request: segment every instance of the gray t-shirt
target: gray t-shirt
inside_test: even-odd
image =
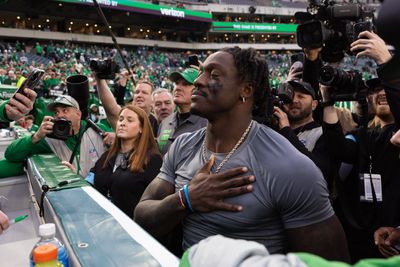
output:
[[[244,166],[249,168],[248,175],[253,174],[256,178],[253,192],[224,200],[229,203],[240,204],[244,207],[241,212],[216,211],[208,213],[193,213],[186,218],[183,224],[183,245],[185,249],[205,238],[212,235],[219,234],[229,237],[256,241],[265,245],[271,254],[285,252],[287,246],[286,242],[285,229],[296,228],[314,224],[327,219],[334,215],[329,199],[326,183],[320,171],[309,158],[302,154],[283,137],[271,129],[254,122],[247,138],[222,168],[221,172],[232,168]],[[169,151],[164,157],[164,161],[158,177],[175,185],[175,189],[179,190],[184,184],[188,183],[195,174],[205,163],[201,155],[201,146],[205,136],[205,128],[201,130],[179,136],[172,145]],[[216,162],[214,166],[214,170],[227,154],[216,154]],[[207,151],[207,159],[212,153]]]

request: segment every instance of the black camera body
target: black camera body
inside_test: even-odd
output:
[[[362,78],[362,76],[359,72],[355,70],[351,71],[347,71],[333,68],[332,66],[327,65],[320,68],[319,82],[324,85],[333,87],[333,90],[330,96],[332,100],[337,101],[357,101],[362,98],[366,96],[368,90],[366,85]]]
[[[278,88],[276,89],[271,90],[272,94],[271,93],[273,107],[274,106],[276,106],[282,109],[285,104],[289,104],[293,102],[294,94],[294,89],[289,83],[285,82],[279,84]]]
[[[323,47],[321,54],[323,60],[329,62],[338,62],[343,58],[345,52],[349,52],[350,44],[358,39],[358,34],[363,31],[372,31],[374,27],[373,22],[374,17],[373,12],[364,10],[362,5],[358,3],[336,4],[334,1],[325,0],[321,1],[310,1],[310,4],[306,12],[296,12],[295,16],[301,23],[297,29],[297,41],[299,46],[303,48],[314,48]]]
[[[63,118],[53,119],[54,124],[53,127],[53,131],[51,134],[47,135],[47,137],[55,139],[63,140],[64,141],[68,139],[71,127],[72,127],[72,125],[71,121],[68,120]]]
[[[104,79],[111,80],[115,79],[115,74],[120,71],[118,70],[120,69],[118,65],[111,59],[107,59],[101,60],[103,59],[92,58],[89,65],[92,71],[96,73],[97,77],[100,79]]]

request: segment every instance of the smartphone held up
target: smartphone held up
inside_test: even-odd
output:
[[[33,69],[31,73],[29,75],[22,83],[16,91],[12,97],[12,98],[16,98],[16,94],[19,93],[27,97],[29,97],[25,94],[24,89],[26,88],[30,88],[28,89],[34,90],[35,88],[39,83],[45,72],[44,70],[38,69]]]

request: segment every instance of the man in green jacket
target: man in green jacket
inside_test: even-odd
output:
[[[55,114],[54,118],[49,116],[45,116],[37,132],[32,135],[21,138],[11,143],[5,152],[5,158],[11,161],[17,162],[22,161],[31,156],[36,154],[53,153],[59,157],[61,161],[69,161],[72,156],[72,151],[76,150],[72,163],[75,167],[80,175],[85,177],[98,159],[105,152],[105,147],[101,136],[88,126],[85,120],[81,120],[81,113],[78,102],[72,97],[67,95],[61,95],[53,103],[49,104],[47,108]],[[54,133],[54,125],[61,119],[69,121],[70,125],[70,130],[65,140],[58,139],[53,136],[48,136]]]

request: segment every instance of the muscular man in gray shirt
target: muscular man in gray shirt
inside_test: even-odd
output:
[[[306,157],[300,153],[286,140],[278,134],[252,120],[252,116],[258,116],[266,111],[266,95],[268,91],[268,70],[266,62],[257,56],[254,49],[241,49],[236,47],[221,50],[209,56],[201,67],[199,76],[194,83],[197,89],[193,92],[191,111],[208,119],[208,125],[206,129],[178,137],[164,158],[164,162],[158,177],[149,185],[135,211],[135,220],[155,236],[163,235],[183,221],[183,244],[185,248],[210,235],[221,234],[231,237],[258,241],[263,244],[273,253],[281,253],[289,251],[301,251],[310,252],[329,259],[348,260],[348,254],[343,230],[332,210],[328,197],[326,185],[319,169]]]

